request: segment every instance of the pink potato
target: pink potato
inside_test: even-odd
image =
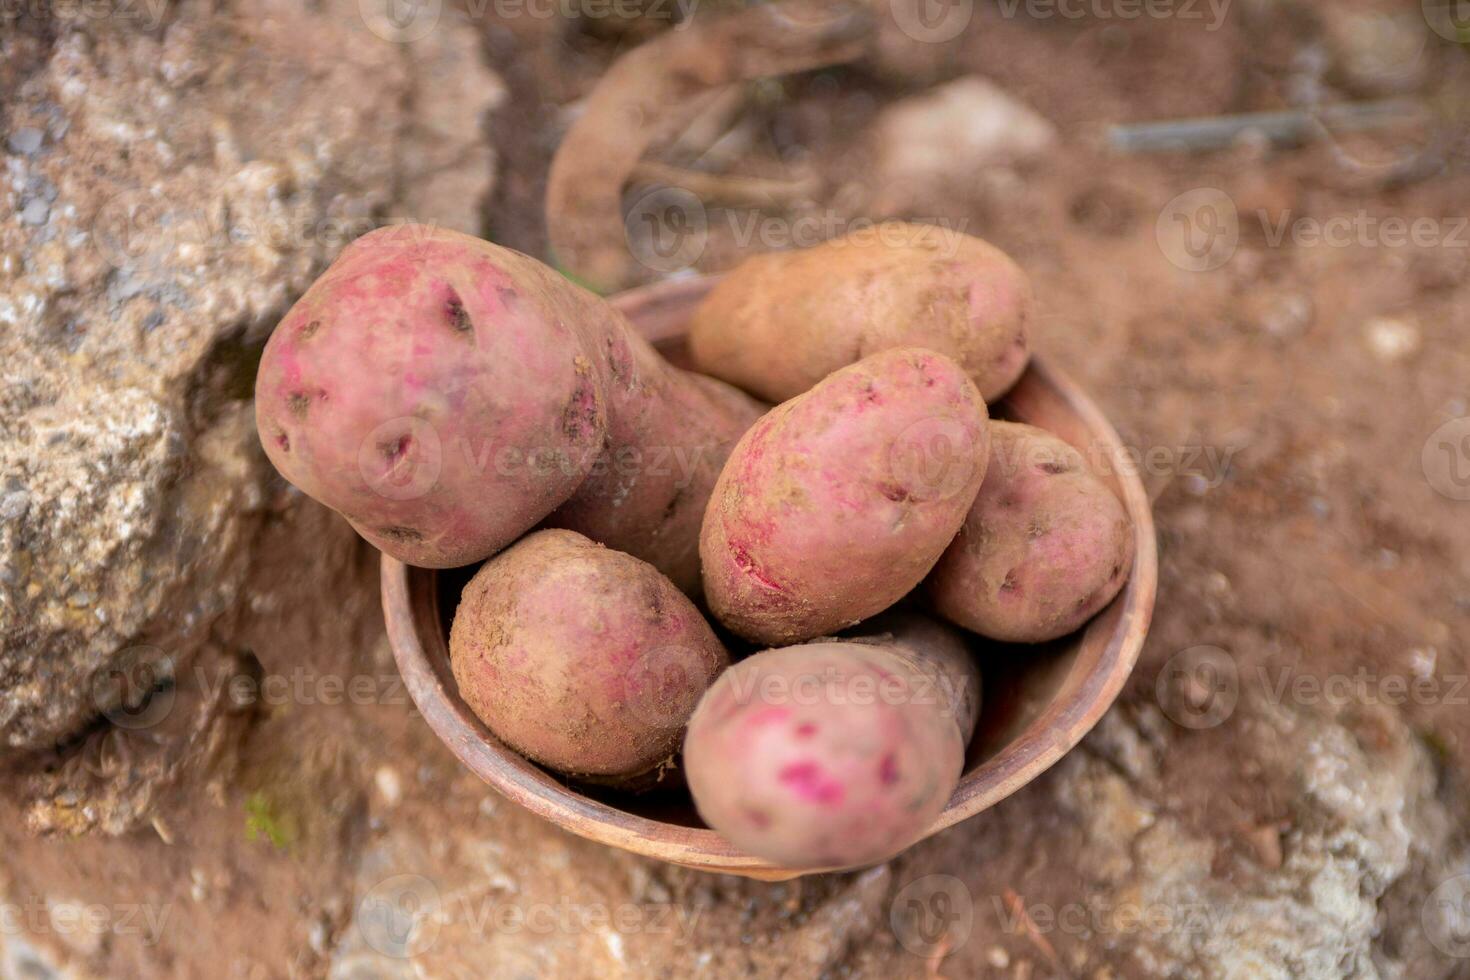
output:
[[[1087,467],[1080,453],[1057,437],[1030,425],[998,422],[992,425],[991,456],[986,478],[960,532],[927,579],[926,588],[936,610],[952,622],[987,637],[1008,642],[1036,643],[1058,638],[1078,629],[1111,601],[1126,582],[1133,562],[1134,545],[1130,519],[1116,496]]]
[[[901,348],[878,353],[842,370],[761,418],[735,446],[717,483],[704,520],[700,546],[706,598],[713,613],[734,632],[763,644],[784,645],[834,633],[889,607],[922,580],[957,531],[984,475],[989,443],[987,410],[974,385],[951,359],[927,350]]]
[[[640,788],[672,767],[687,720],[702,693],[729,662],[727,653],[691,601],[651,565],[563,529],[534,532],[485,563],[464,590],[450,632],[451,665],[462,698],[499,739],[523,755],[560,772],[595,782]]]
[[[690,723],[684,746],[684,772],[698,810],[708,825],[748,852],[789,868],[838,868],[871,864],[890,857],[919,839],[942,810],[957,785],[965,755],[959,727],[942,707],[921,696],[912,661],[892,649],[863,643],[826,641],[758,653],[727,670],[702,698]]]
[[[542,521],[570,528],[651,562],[686,588],[698,587],[698,530],[705,504],[729,448],[763,408],[723,383],[681,371],[664,362],[615,309],[530,257],[452,231],[408,225],[379,229],[355,241],[288,312],[265,347],[256,383],[257,426],[267,455],[284,476],[305,493],[342,513],[367,540],[400,560],[428,567],[462,566],[493,554]]]
[[[696,368],[771,401],[783,401],[807,390],[829,374],[872,353],[895,347],[924,347],[955,358],[989,403],[999,398],[1017,381],[1029,361],[1027,333],[1033,297],[1027,276],[1008,256],[984,241],[950,229],[903,222],[886,222],[807,249],[767,253],[749,258],[721,279],[697,310],[691,323],[690,347]]]

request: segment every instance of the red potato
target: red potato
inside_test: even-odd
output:
[[[959,528],[983,478],[989,447],[987,408],[972,383],[951,359],[923,349],[897,349],[878,353],[839,372],[761,418],[737,444],[721,474],[705,516],[700,546],[707,603],[718,618],[740,636],[771,645],[784,645],[837,632],[892,605],[922,580]]]
[[[1011,642],[1036,643],[1058,638],[1077,630],[1116,596],[1128,578],[1135,554],[1131,523],[1120,501],[1087,467],[1080,453],[1057,437],[1030,425],[998,422],[992,425],[991,456],[986,478],[960,532],[925,582],[935,609],[948,620],[989,638]]]
[[[1004,253],[983,241],[953,230],[902,222],[886,222],[807,249],[762,254],[745,260],[716,285],[696,312],[691,324],[690,349],[696,368],[771,401],[782,401],[804,392],[830,374],[870,354],[896,347],[923,347],[953,357],[970,376],[987,402],[994,402],[1017,381],[1029,361],[1027,331],[1032,309],[1031,287],[1025,273]]]
[[[828,641],[761,652],[728,669],[703,697],[690,722],[684,745],[684,772],[699,813],[708,825],[748,852],[790,868],[833,868],[865,865],[886,859],[918,840],[942,810],[958,783],[965,751],[958,726],[930,689],[925,696],[922,678],[902,651],[863,643]]]
[[[615,309],[528,256],[449,230],[399,225],[370,233],[354,242],[290,310],[265,347],[255,389],[258,429],[267,454],[283,475],[306,494],[341,512],[368,541],[397,558],[424,567],[451,567],[485,559],[545,519],[650,561],[686,588],[698,587],[697,530],[710,492],[728,450],[763,407],[727,385],[668,366]]]
[[[908,610],[892,610],[861,624],[842,636],[846,640],[878,646],[908,657],[920,679],[919,684],[932,688],[942,699],[940,706],[958,725],[963,741],[967,746],[974,733],[981,707],[982,682],[978,665],[962,632],[936,619]]]
[[[694,605],[651,565],[562,529],[535,532],[487,562],[464,589],[450,634],[451,665],[462,698],[495,735],[519,753],[565,774],[614,785],[640,787],[670,769],[686,723],[700,696],[729,662],[728,655]]]

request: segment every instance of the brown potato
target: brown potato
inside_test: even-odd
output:
[[[486,563],[465,588],[450,633],[451,664],[462,698],[499,739],[527,757],[569,775],[616,785],[642,785],[671,766],[689,716],[702,693],[728,663],[727,653],[692,602],[651,565],[565,530],[544,530],[528,536]]]
[[[690,329],[690,348],[696,368],[774,402],[787,400],[811,388],[830,374],[873,353],[896,347],[922,347],[953,357],[974,382],[987,403],[995,401],[1014,385],[1029,361],[1027,327],[1033,313],[1029,278],[1007,255],[982,240],[952,230],[903,222],[886,222],[807,249],[769,253],[746,259],[717,284],[695,313]]]
[[[986,478],[961,530],[925,582],[935,609],[952,622],[995,640],[1030,643],[1047,641],[1074,632],[1116,596],[1131,572],[1134,545],[1130,519],[1119,500],[1088,468],[1080,453],[1056,436],[1029,425],[999,422],[992,424],[991,456]]]

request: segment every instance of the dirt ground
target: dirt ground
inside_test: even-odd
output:
[[[1423,897],[1465,866],[1464,775],[1470,768],[1470,499],[1470,443],[1431,439],[1444,424],[1470,415],[1470,185],[1463,129],[1451,128],[1443,163],[1428,175],[1378,164],[1416,158],[1431,130],[1326,138],[1274,149],[1255,140],[1214,152],[1117,155],[1103,143],[1107,124],[1285,108],[1306,83],[1354,100],[1384,94],[1314,66],[1330,7],[1415,12],[1416,4],[1274,3],[1238,3],[1217,31],[1184,19],[1036,19],[978,3],[972,25],[929,66],[943,78],[983,74],[1055,125],[1058,143],[1038,160],[894,188],[874,186],[869,127],[885,107],[927,86],[857,64],[759,84],[742,114],[728,169],[749,174],[816,173],[821,189],[797,206],[759,212],[789,231],[796,216],[848,222],[879,210],[954,223],[1005,248],[1033,277],[1040,307],[1033,345],[1085,385],[1143,459],[1159,529],[1161,585],[1152,633],[1110,725],[1077,753],[1114,772],[1156,820],[1209,847],[1204,877],[1221,889],[1258,894],[1287,866],[1302,811],[1295,742],[1271,727],[1282,710],[1343,728],[1370,771],[1413,749],[1433,760],[1429,789],[1451,820],[1376,901],[1369,959],[1342,964],[1340,976],[1470,976],[1470,966],[1421,942]],[[117,837],[32,837],[16,801],[0,801],[5,891],[42,901],[41,927],[18,931],[32,952],[10,954],[13,976],[48,976],[40,960],[70,963],[75,976],[291,977],[464,976],[1329,976],[1306,961],[1257,975],[1201,947],[1150,961],[1137,950],[1159,938],[1122,930],[1029,928],[1006,918],[1016,908],[1088,906],[1121,879],[1095,863],[1106,799],[1067,796],[1079,761],[876,871],[773,885],[704,876],[613,853],[547,827],[481,787],[429,733],[397,682],[378,607],[376,555],[333,516],[280,485],[244,609],[217,629],[219,678],[287,678],[294,694],[245,693],[207,780],[174,788],[152,829]],[[544,176],[573,104],[638,36],[594,24],[561,29],[488,20],[484,54],[510,91],[486,127],[500,170],[482,215],[490,238],[545,257]],[[436,920],[434,942],[389,956],[363,928],[363,898],[401,874],[429,876],[439,893],[528,907],[633,908],[642,928],[466,929],[464,917]],[[972,923],[927,958],[911,951],[888,916],[902,885],[939,873],[958,877],[974,900]],[[1171,662],[1199,646],[1221,650],[1238,706],[1218,723],[1195,729],[1171,721]],[[1234,205],[1239,240],[1219,267],[1195,271],[1169,203],[1200,188]],[[54,912],[65,901],[167,913],[157,929],[63,930]],[[700,268],[719,269],[762,243],[737,240],[750,209],[714,210]],[[1421,94],[1470,89],[1464,52],[1429,39]],[[368,678],[369,698],[332,697],[322,678]],[[1116,744],[1148,741],[1146,773],[1119,759]],[[1427,229],[1418,241],[1396,242],[1383,222],[1395,218]],[[1346,237],[1313,236],[1335,218]],[[1147,843],[1123,849],[1146,865]]]

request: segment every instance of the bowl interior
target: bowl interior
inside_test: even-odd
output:
[[[1138,656],[1151,614],[1157,577],[1154,532],[1145,493],[1112,428],[1084,395],[1038,358],[1006,400],[992,409],[994,416],[1041,425],[1079,448],[1124,502],[1135,525],[1136,557],[1131,579],[1117,599],[1078,633],[1042,646],[1016,646],[971,638],[983,676],[983,706],[960,785],[929,833],[937,832],[994,804],[1048,768],[1089,730],[1115,698]],[[394,652],[412,697],[433,729],[468,767],[516,802],[583,836],[683,865],[766,878],[789,877],[802,872],[777,867],[743,853],[703,825],[683,789],[632,795],[574,784],[527,761],[500,743],[461,702],[450,670],[447,637],[460,592],[477,567],[437,571],[406,566],[384,556],[383,597]],[[697,279],[662,284],[618,296],[613,300],[674,363],[684,362],[681,326],[712,281]]]

